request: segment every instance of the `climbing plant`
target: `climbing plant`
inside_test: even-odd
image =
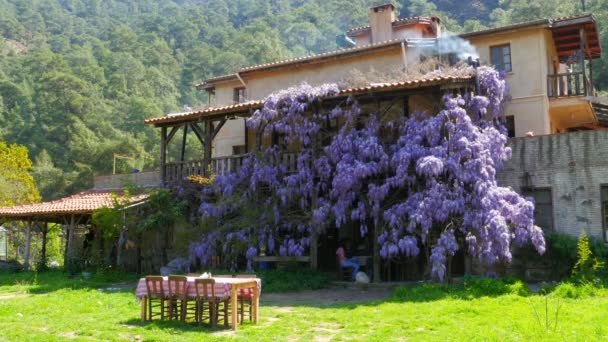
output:
[[[444,279],[449,258],[463,247],[472,256],[489,264],[511,260],[511,243],[523,244],[531,241],[540,254],[545,248],[543,233],[533,222],[534,205],[511,189],[498,186],[495,173],[510,156],[502,114],[502,107],[507,91],[506,83],[493,68],[483,67],[478,69],[480,93],[445,97],[442,110],[437,114],[414,113],[411,117],[387,120],[372,113],[363,113],[353,97],[336,106],[326,107],[320,99],[339,93],[338,86],[331,84],[315,87],[306,84],[281,91],[266,98],[263,105],[246,124],[260,134],[280,136],[279,142],[250,154],[238,172],[217,177],[211,186],[203,189],[199,214],[210,228],[201,240],[190,245],[190,262],[199,261],[204,264],[220,252],[234,268],[238,255],[244,255],[250,269],[252,259],[261,250],[282,255],[301,255],[307,253],[313,236],[322,233],[333,224],[340,229],[346,222],[358,224],[361,236],[375,232],[380,254],[384,259],[399,255],[418,256],[422,248],[429,248],[433,277]],[[294,171],[281,162],[290,150],[297,151],[297,164]],[[332,132],[330,122],[339,122],[339,130]],[[385,132],[395,132],[396,139],[387,139]],[[457,243],[457,235],[464,238],[464,244]]]

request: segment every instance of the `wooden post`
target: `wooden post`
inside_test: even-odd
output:
[[[204,121],[204,145],[203,168],[203,173],[206,177],[210,176],[209,172],[209,168],[211,163],[212,143],[213,137],[213,125],[211,121]]]
[[[26,271],[30,269],[30,257],[31,237],[32,221],[29,221],[27,225],[26,232],[25,248],[24,255],[24,268]]]
[[[40,257],[41,263],[39,263],[45,267],[46,267],[46,260],[47,240],[48,226],[48,222],[44,222],[44,227],[42,231],[42,242],[41,259]]]
[[[583,76],[583,82],[584,96],[588,95],[587,88],[588,88],[587,83],[586,71],[585,64],[585,53],[584,48],[585,42],[584,27],[579,28],[580,46],[580,61],[581,69]]]
[[[186,145],[187,133],[188,129],[188,125],[184,125],[183,134],[182,146],[181,153],[181,159],[179,159],[183,162],[185,159]]]
[[[167,127],[161,127],[161,140],[160,151],[161,157],[160,155],[161,180],[162,184],[166,184],[166,160],[167,138]]]

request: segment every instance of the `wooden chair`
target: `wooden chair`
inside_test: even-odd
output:
[[[231,275],[214,275],[211,277],[216,278],[233,278],[233,276]]]
[[[199,273],[189,273],[188,272],[187,277],[199,277],[202,275]]]
[[[186,317],[187,306],[188,298],[188,291],[187,276],[168,276],[168,286],[169,318],[170,320],[174,318],[174,315],[177,315],[181,321],[185,321]]]
[[[241,323],[244,319],[245,308],[247,308],[248,316],[250,321],[253,321],[252,311],[253,291],[252,289],[240,289],[238,292],[238,311]],[[255,274],[243,274],[239,275],[236,275],[236,278],[254,279],[257,278]]]
[[[155,317],[160,317],[163,321],[165,317],[166,301],[168,298],[164,291],[163,282],[163,276],[146,276],[145,280],[147,291],[148,304],[146,309],[147,311],[147,319],[151,320]],[[159,312],[154,312],[155,308],[160,308]]]
[[[205,318],[209,319],[211,326],[215,326],[219,320],[220,304],[224,304],[222,309],[224,326],[228,327],[228,309],[229,297],[220,297],[215,295],[215,280],[212,278],[199,278],[195,279],[196,301],[196,319],[197,323],[201,324]]]

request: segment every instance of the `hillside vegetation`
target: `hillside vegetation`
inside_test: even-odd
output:
[[[367,23],[368,7],[378,1],[352,0],[137,0],[0,0],[0,135],[0,140],[26,145],[34,162],[36,182],[44,199],[55,198],[90,186],[91,175],[112,172],[112,153],[128,154],[134,160],[118,161],[118,171],[155,168],[158,157],[158,136],[154,129],[142,125],[144,119],[196,106],[205,101],[205,96],[194,89],[193,84],[212,76],[228,73],[242,66],[336,49],[336,36],[351,27]],[[509,1],[479,0],[468,2],[449,0],[396,1],[401,16],[420,15],[440,15],[447,30],[457,32],[536,19],[589,12],[596,15],[601,26],[603,47],[608,49],[608,1],[513,0]],[[595,62],[596,87],[608,89],[608,58]]]

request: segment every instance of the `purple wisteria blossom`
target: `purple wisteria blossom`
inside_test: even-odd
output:
[[[355,224],[363,237],[375,230],[381,257],[417,257],[424,248],[429,248],[433,276],[441,280],[445,278],[447,261],[461,248],[487,264],[511,260],[511,243],[532,243],[541,254],[545,251],[543,232],[533,223],[534,205],[509,188],[501,187],[496,183],[496,172],[511,155],[503,124],[502,110],[508,87],[495,69],[481,66],[478,70],[481,94],[443,98],[443,110],[433,116],[421,112],[395,121],[379,120],[373,113],[363,116],[356,100],[351,98],[338,107],[326,108],[320,99],[338,93],[338,87],[332,84],[315,87],[305,84],[276,93],[265,99],[264,106],[247,121],[247,126],[267,136],[280,136],[279,141],[249,155],[236,173],[218,176],[211,188],[202,191],[199,215],[211,231],[190,246],[191,260],[207,264],[213,255],[223,254],[226,265],[235,265],[239,255],[245,257],[249,269],[253,257],[262,250],[272,254],[301,256],[308,254],[312,233],[323,234],[328,227]],[[398,132],[396,140],[387,141],[381,132]],[[336,131],[331,130],[331,120],[341,123]],[[287,167],[285,160],[295,161],[295,169]]]

